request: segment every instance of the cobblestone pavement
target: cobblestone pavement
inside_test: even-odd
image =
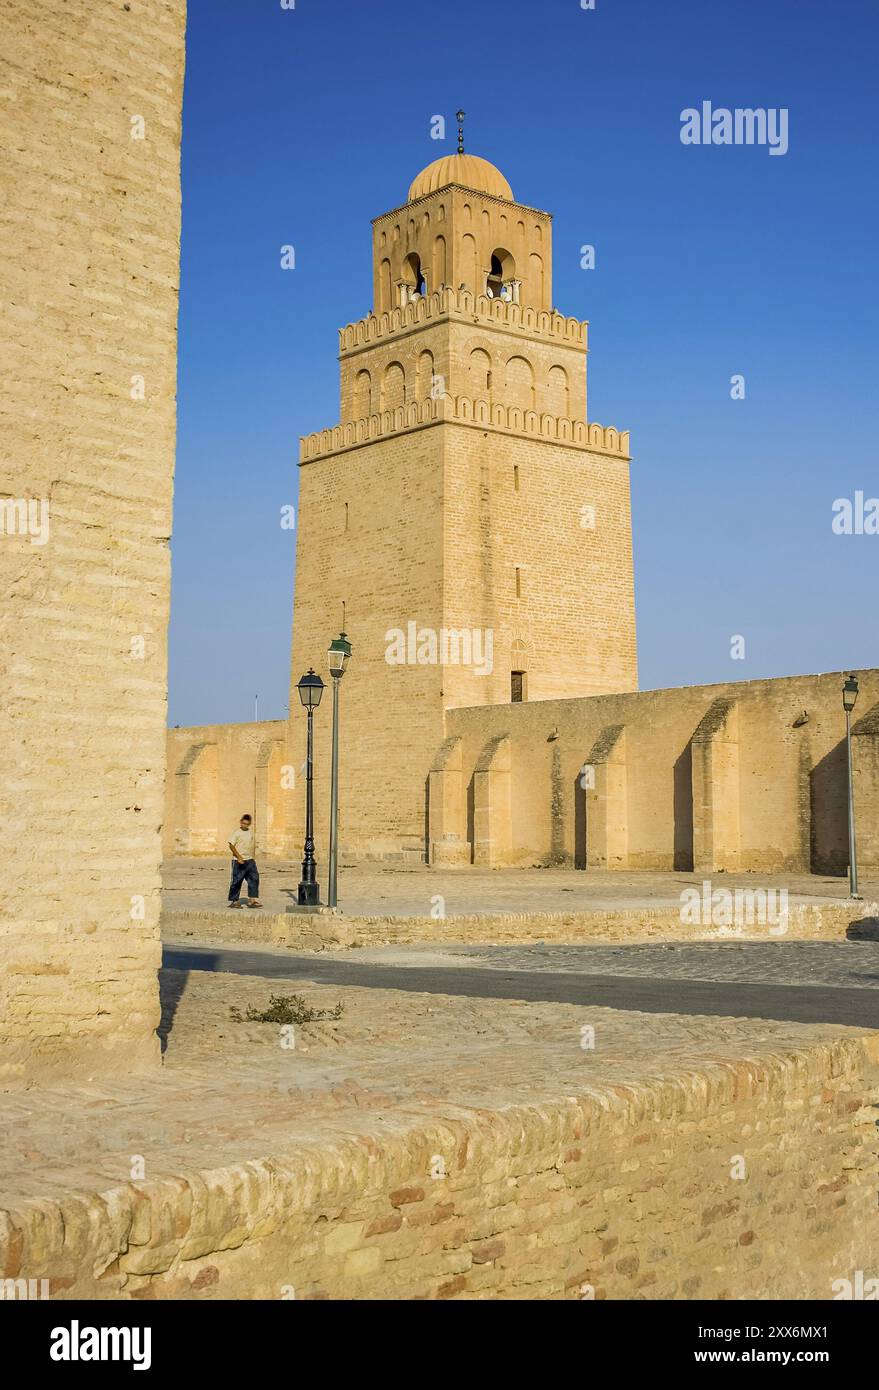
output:
[[[842,943],[767,943],[609,947],[536,946],[519,948],[450,946],[444,953],[412,947],[377,948],[303,956],[242,947],[165,945],[165,964],[195,970],[258,974],[270,979],[294,969],[310,981],[481,998],[558,1002],[646,1012],[849,1024],[869,1028],[879,1028],[879,943]],[[786,952],[791,952],[796,980],[785,970]],[[843,952],[852,952],[847,964]],[[749,955],[756,948],[756,963]]]
[[[531,944],[523,947],[453,944],[439,948],[431,945],[372,947],[358,951],[356,959],[388,965],[461,965],[525,971],[572,971],[582,974],[612,975],[650,978],[838,987],[879,988],[879,941],[799,942],[746,942],[590,945]],[[334,952],[334,959],[348,959],[347,953]]]
[[[338,901],[348,916],[428,916],[437,893],[444,898],[446,916],[508,912],[565,912],[604,908],[676,906],[684,888],[701,887],[704,876],[692,874],[560,869],[439,870],[417,865],[368,865],[349,867],[340,867]],[[225,907],[230,873],[230,857],[170,858],[163,868],[163,904],[168,911]],[[846,879],[803,874],[765,876],[754,874],[721,874],[713,876],[713,885],[728,888],[787,888],[792,903],[844,899],[849,891]],[[281,912],[295,901],[300,865],[283,861],[260,859],[261,899],[267,911]],[[869,879],[860,885],[865,902],[879,900],[879,881]],[[325,874],[325,864],[319,865],[321,875]],[[321,876],[322,892],[327,887]]]
[[[154,1074],[0,1093],[0,1189],[5,1207],[25,1198],[108,1188],[130,1181],[134,1159],[142,1159],[147,1180],[289,1151],[291,1146],[346,1135],[374,1135],[461,1113],[462,1107],[490,1108],[593,1093],[608,1085],[679,1076],[682,1071],[735,1059],[781,1053],[851,1032],[834,1026],[658,1015],[542,1001],[502,1000],[313,983],[288,957],[284,974],[271,978],[181,970],[162,971],[165,1065]],[[302,994],[310,1006],[327,1010],[342,1001],[342,1017],[295,1027],[293,1048],[285,1047],[279,1025],[232,1022],[230,1010],[266,1007],[271,994]],[[595,1029],[594,1049],[583,1050],[582,1026]]]

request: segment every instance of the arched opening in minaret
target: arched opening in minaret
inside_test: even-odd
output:
[[[407,303],[416,296],[426,295],[427,289],[425,278],[422,272],[420,256],[413,252],[406,256],[403,265],[403,304]]]
[[[515,278],[515,262],[511,254],[503,248],[497,248],[491,255],[490,267],[486,280],[486,293],[491,298],[498,298],[514,302],[518,299],[518,283]]]

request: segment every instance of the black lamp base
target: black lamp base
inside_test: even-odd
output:
[[[299,906],[304,906],[315,907],[320,906],[320,885],[316,882],[307,882],[301,881],[298,886],[298,897],[297,899]]]

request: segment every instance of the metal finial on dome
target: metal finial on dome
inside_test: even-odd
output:
[[[456,113],[456,117],[458,124],[458,140],[457,151],[460,155],[464,153],[464,139],[463,124],[465,117],[465,112],[459,109]]]

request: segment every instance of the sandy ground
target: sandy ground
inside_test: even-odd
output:
[[[692,874],[560,869],[437,870],[426,866],[342,866],[339,875],[339,905],[348,916],[430,916],[438,896],[443,899],[445,916],[507,912],[567,912],[609,908],[678,907],[683,889],[702,885],[703,876]],[[226,857],[170,858],[163,867],[163,904],[167,911],[220,909],[231,912],[226,905],[231,859]],[[715,874],[712,878],[713,887],[786,888],[792,903],[846,899],[848,892],[848,879],[802,874],[766,876],[754,874]],[[260,897],[267,912],[282,912],[295,902],[300,865],[276,860],[261,860]],[[865,880],[860,886],[865,903],[879,900],[879,880]],[[327,885],[321,878],[322,895]]]
[[[164,1065],[152,1076],[97,1080],[0,1094],[0,1188],[5,1208],[27,1198],[109,1188],[130,1181],[133,1159],[142,1157],[147,1179],[284,1152],[297,1144],[399,1128],[459,1113],[461,1107],[488,1108],[561,1098],[726,1059],[782,1052],[825,1038],[863,1033],[834,1025],[641,1013],[591,1006],[450,996],[309,983],[292,975],[288,980],[167,970],[162,974]],[[342,1017],[283,1030],[278,1024],[234,1022],[231,1009],[266,1008],[271,995],[301,994],[311,1006],[327,1010],[342,1002]],[[594,1030],[594,1047],[582,1047],[584,1025]]]

